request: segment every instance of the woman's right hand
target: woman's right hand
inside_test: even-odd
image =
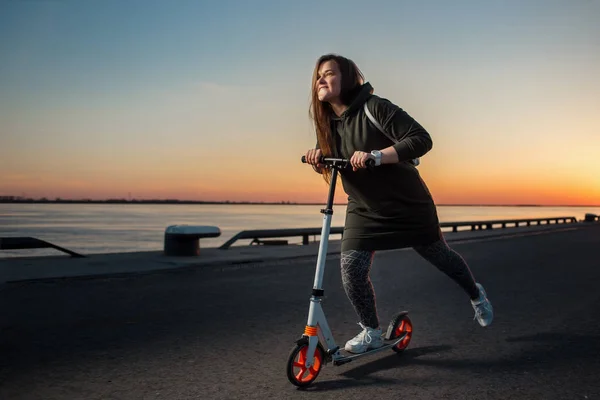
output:
[[[324,166],[324,165],[319,163],[319,161],[322,155],[322,153],[320,149],[309,149],[305,155],[306,161],[308,164],[312,165],[316,172],[321,173]]]

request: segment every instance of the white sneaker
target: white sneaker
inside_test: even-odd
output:
[[[361,323],[358,324],[364,329],[352,339],[346,342],[345,346],[345,350],[352,353],[363,353],[370,349],[380,348],[383,344],[382,331],[381,329],[375,329],[365,326]]]
[[[477,283],[476,285],[479,290],[479,298],[475,300],[470,300],[475,313],[474,319],[476,319],[482,327],[489,326],[492,322],[494,315],[493,308],[491,303],[487,297],[485,290],[481,284]]]

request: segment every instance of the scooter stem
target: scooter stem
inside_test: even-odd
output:
[[[317,262],[317,266],[313,288],[318,290],[322,289],[322,284],[325,267],[325,262],[327,254],[330,229],[333,212],[333,204],[335,193],[338,171],[337,167],[333,167],[330,184],[328,197],[325,209],[321,210],[324,215]]]

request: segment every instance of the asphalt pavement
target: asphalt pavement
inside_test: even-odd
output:
[[[493,325],[484,329],[476,323],[466,294],[453,282],[409,249],[377,253],[371,275],[377,294],[379,316],[384,326],[395,312],[407,309],[414,325],[414,338],[401,356],[391,351],[364,357],[343,366],[326,365],[311,387],[301,390],[289,384],[284,369],[290,349],[305,327],[314,273],[314,261],[304,259],[248,265],[237,268],[189,268],[138,275],[24,281],[5,284],[0,291],[0,399],[350,399],[600,399],[600,290],[600,225],[579,225],[556,230],[451,243],[468,262],[477,280],[484,284],[497,313]],[[341,345],[358,332],[357,319],[343,291],[339,274],[339,256],[332,254],[328,259],[324,283],[325,292],[324,309],[335,338]]]

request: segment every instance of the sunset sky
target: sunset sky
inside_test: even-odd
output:
[[[418,167],[438,204],[486,204],[599,205],[600,197],[600,0],[432,1],[225,1],[125,1],[37,0],[0,2],[0,195],[58,198],[169,198],[204,200],[323,202],[328,189],[322,179],[299,159],[315,143],[315,134],[308,116],[310,81],[315,61],[323,53],[335,52],[355,60],[378,94],[401,106],[431,133],[435,146]],[[337,201],[345,200],[340,184]]]

